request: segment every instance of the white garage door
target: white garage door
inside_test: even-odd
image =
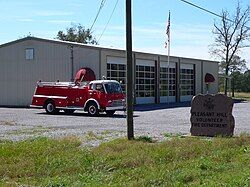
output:
[[[161,60],[160,67],[160,103],[176,102],[176,65],[174,62],[170,62],[168,67],[168,62],[162,61]],[[168,69],[169,67],[169,76],[168,73]]]
[[[124,92],[126,91],[126,85],[125,87],[126,81],[126,67],[125,60],[127,59],[120,57],[107,57],[107,79],[110,80],[116,80],[120,82],[121,82],[122,87]]]
[[[194,91],[194,78],[195,80],[194,73],[194,65],[192,64],[181,64],[180,67],[180,101],[183,102],[187,101],[191,101],[192,98],[195,92]]]
[[[137,59],[136,62],[136,86],[135,90],[136,96],[136,103],[139,104],[148,104],[155,103],[155,61],[149,60],[145,60]]]

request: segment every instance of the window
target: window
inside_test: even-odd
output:
[[[104,92],[104,89],[102,84],[96,84],[96,90],[102,92]]]
[[[121,64],[107,63],[107,79],[112,80],[116,80],[121,83],[121,84],[123,91],[126,91],[126,85],[125,87],[126,81],[126,66],[125,64]]]
[[[182,96],[190,95],[194,95],[194,70],[192,69],[188,69],[183,67],[182,69],[181,67],[180,74],[180,86],[181,90],[180,93]]]
[[[154,83],[155,79],[155,70],[153,66],[145,65],[136,65],[136,97],[154,97],[155,91]]]
[[[105,83],[105,86],[107,93],[122,93],[122,88],[121,88],[120,84],[116,83]]]
[[[30,49],[25,49],[25,56],[26,60],[33,60],[34,58],[34,49],[32,48],[28,48]]]
[[[176,95],[175,91],[176,85],[176,80],[175,82],[176,76],[176,71],[174,67],[170,67],[169,70],[169,75],[168,72],[168,68],[166,67],[160,67],[160,96],[174,96]],[[168,92],[169,89],[169,94]]]

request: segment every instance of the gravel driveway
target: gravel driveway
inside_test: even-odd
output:
[[[108,117],[104,115],[97,117],[89,117],[86,113],[78,111],[71,115],[66,115],[62,113],[58,115],[48,115],[41,109],[7,108],[0,108],[0,140],[6,139],[9,140],[20,140],[42,136],[52,137],[75,136],[79,137],[85,144],[94,146],[103,141],[105,141],[119,137],[126,137],[126,119],[123,112],[119,111],[112,117]],[[135,107],[134,118],[134,126],[135,136],[149,136],[156,140],[160,140],[164,138],[164,134],[171,133],[189,134],[190,124],[189,120],[190,116],[190,108],[189,106],[174,104],[176,105],[167,106],[162,104],[160,105],[147,105]],[[249,111],[250,107],[250,102],[244,102],[234,104],[233,114],[236,122],[235,130],[235,134],[239,134],[245,132],[250,134],[250,115]]]

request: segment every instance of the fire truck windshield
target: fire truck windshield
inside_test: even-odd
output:
[[[105,83],[105,88],[108,94],[109,93],[122,93],[122,89],[120,85],[120,84],[112,82],[110,83]]]

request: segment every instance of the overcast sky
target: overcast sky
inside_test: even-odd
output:
[[[209,47],[213,42],[212,30],[214,21],[219,22],[219,18],[195,8],[178,0],[133,0],[133,49],[139,51],[167,54],[164,44],[166,37],[165,33],[169,9],[171,12],[171,55],[203,59],[216,60],[209,55]],[[0,22],[1,26],[0,33],[0,44],[15,40],[27,35],[31,34],[32,36],[51,39],[55,38],[58,31],[70,26],[71,23],[80,23],[87,28],[91,27],[101,2],[101,0],[7,0],[0,0]],[[117,0],[106,0],[98,18],[93,27],[93,34],[102,46],[112,47],[125,49],[125,0],[119,0],[112,18],[106,30],[101,38],[100,37],[115,5]],[[236,0],[188,0],[191,2],[219,14],[223,8],[233,13],[237,2]],[[248,66],[250,69],[250,48],[243,50],[241,56],[248,61]],[[250,4],[250,0],[241,0],[243,8]]]

